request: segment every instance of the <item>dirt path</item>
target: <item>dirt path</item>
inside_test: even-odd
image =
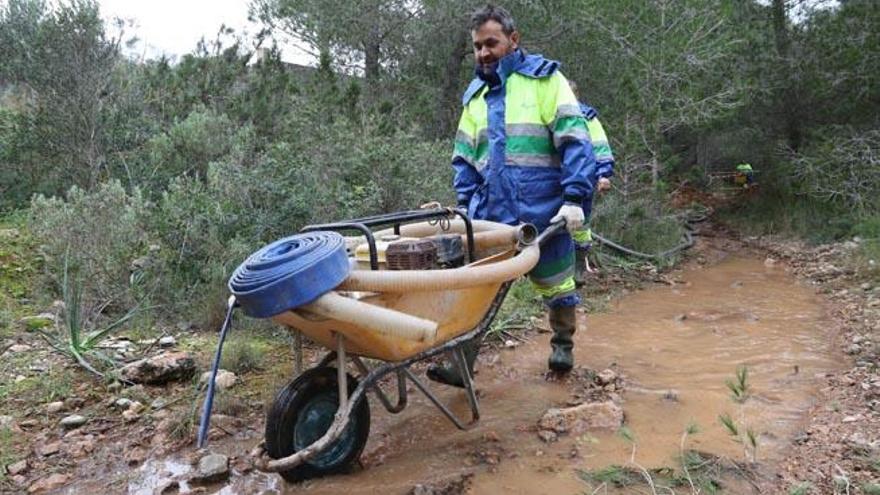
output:
[[[649,493],[641,468],[658,484],[677,484],[678,493],[693,493],[690,481],[707,489],[722,483],[726,493],[783,493],[808,485],[802,493],[832,493],[843,471],[854,493],[877,476],[871,469],[878,430],[876,414],[864,405],[876,382],[839,349],[850,345],[854,320],[870,322],[870,314],[855,318],[852,311],[870,310],[867,299],[842,304],[833,291],[830,301],[818,294],[831,284],[826,280],[814,285],[816,266],[781,244],[733,241],[709,231],[683,268],[657,277],[662,283],[616,299],[606,313],[581,316],[583,330],[575,336],[578,367],[568,380],[548,380],[545,373],[549,334],[534,330],[524,335],[529,341],[513,348],[486,348],[479,359],[477,380],[483,416],[479,427],[467,432],[458,431],[414,389],[408,410],[392,417],[371,399],[372,427],[361,471],[292,486],[273,476],[254,472],[240,456],[261,440],[262,403],[255,397],[236,419],[221,419],[210,450],[232,456],[233,475],[228,482],[196,488],[186,483],[170,484],[171,479],[185,479],[201,455],[189,449],[164,453],[155,427],[111,424],[95,437],[92,454],[73,463],[67,458],[35,455],[30,474],[40,465],[51,471],[77,473],[60,492],[156,493],[157,488],[171,485],[165,493],[196,491],[228,493],[594,493],[631,493],[635,488]],[[551,435],[541,434],[538,422],[547,409],[592,401],[623,407],[626,428],[586,429],[577,427]],[[726,381],[735,382],[737,366],[748,367],[745,402],[733,401]],[[442,389],[439,396],[456,411],[465,413],[467,405],[462,392]],[[64,432],[24,430],[37,450]],[[728,415],[741,435],[736,440],[718,419]],[[693,463],[688,482],[681,472],[683,451]],[[258,384],[274,393],[282,378],[264,379]],[[595,374],[608,369],[618,378],[599,380]],[[854,448],[867,460],[864,469],[853,457]],[[185,393],[186,386],[165,392],[170,397]],[[748,431],[754,433],[755,445],[748,442]],[[682,435],[693,424],[691,435]]]
[[[578,471],[597,473],[612,466],[633,467],[636,463],[648,469],[680,468],[681,435],[691,423],[700,431],[688,438],[686,448],[742,463],[756,458],[764,468],[750,471],[750,478],[766,488],[772,480],[765,475],[779,463],[816,398],[825,374],[837,372],[842,357],[834,348],[829,316],[813,290],[796,282],[781,264],[765,265],[763,257],[736,255],[706,246],[699,255],[706,263],[695,262],[665,276],[671,282],[618,299],[607,313],[580,317],[583,330],[576,337],[578,368],[571,379],[560,381],[548,380],[545,372],[549,333],[531,333],[527,344],[481,355],[478,378],[483,415],[479,427],[469,432],[458,431],[425,399],[417,394],[405,413],[392,417],[374,403],[372,435],[363,458],[364,470],[348,475],[317,480],[295,487],[275,484],[271,477],[242,477],[232,486],[240,492],[276,489],[284,493],[406,493],[418,485],[423,492],[512,493],[577,493],[602,486],[603,479],[583,481]],[[547,409],[583,403],[591,372],[609,369],[624,378],[616,384],[625,388],[602,395],[621,405],[636,447],[613,428],[563,433],[548,443],[539,437],[537,424]],[[742,405],[732,400],[725,381],[734,381],[738,365],[749,368],[748,398]],[[754,431],[758,448],[746,446],[719,423],[718,416],[727,414],[743,432]],[[443,389],[439,396],[457,412],[464,414],[467,406],[463,393]],[[719,473],[713,481],[752,490],[751,484]]]

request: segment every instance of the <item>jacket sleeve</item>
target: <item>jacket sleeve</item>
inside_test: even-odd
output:
[[[455,138],[452,165],[454,169],[453,185],[456,191],[458,205],[466,207],[478,186],[482,183],[482,177],[476,169],[476,124],[469,112],[467,106],[464,107]]]
[[[578,103],[565,77],[558,71],[547,79],[543,89],[545,93],[541,99],[542,115],[553,137],[553,143],[561,159],[561,182],[565,202],[581,205],[584,200],[592,197],[593,187],[591,180],[594,176],[596,168],[596,161],[586,123]]]
[[[596,161],[597,165],[595,175],[596,181],[600,178],[608,178],[614,176],[614,159],[611,147],[604,129],[597,116],[587,120],[587,127]]]

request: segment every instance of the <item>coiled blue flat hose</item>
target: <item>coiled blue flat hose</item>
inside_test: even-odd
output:
[[[247,315],[260,318],[271,317],[286,311],[312,302],[325,293],[335,288],[348,277],[350,268],[343,237],[336,232],[318,231],[294,235],[274,242],[254,253],[236,269],[229,281],[228,287]]]
[[[350,268],[343,237],[336,232],[318,231],[291,236],[274,242],[253,253],[235,271],[229,281],[228,286],[233,295],[229,298],[226,317],[222,326],[209,380],[197,438],[197,446],[202,449],[206,443],[215,389],[215,380],[226,335],[231,325],[233,313],[236,306],[240,306],[247,315],[260,318],[270,317],[309,303],[336,287],[348,277]]]

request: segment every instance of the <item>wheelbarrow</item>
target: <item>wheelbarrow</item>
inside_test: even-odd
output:
[[[489,328],[513,281],[537,265],[542,242],[559,232],[564,224],[558,222],[539,234],[531,224],[513,226],[469,219],[463,211],[450,208],[430,208],[305,227],[302,232],[330,231],[357,232],[359,236],[345,238],[349,246],[366,246],[370,262],[356,267],[339,287],[312,303],[274,316],[272,320],[330,350],[316,366],[301,373],[278,392],[267,414],[265,440],[250,453],[258,470],[277,473],[291,482],[348,471],[357,461],[369,437],[370,413],[367,392],[371,392],[390,414],[400,413],[408,405],[407,380],[413,384],[458,428],[466,431],[479,421],[479,406],[470,372],[466,364],[463,345],[481,338]],[[379,243],[390,235],[416,239],[460,236],[466,257],[461,267],[430,270],[383,270]],[[470,418],[459,418],[411,371],[411,365],[428,360],[445,353],[464,379],[464,389],[470,408]],[[389,376],[396,377],[396,400],[391,399],[379,382]],[[198,442],[203,445],[212,393],[210,389]],[[234,303],[231,297],[229,313],[221,335],[221,345]]]

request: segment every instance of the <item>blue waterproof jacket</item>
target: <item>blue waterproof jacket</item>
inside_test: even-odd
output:
[[[543,230],[565,201],[580,205],[593,196],[593,183],[589,180],[595,173],[596,163],[585,120],[567,81],[558,69],[559,63],[537,55],[527,55],[519,49],[499,61],[494,74],[487,77],[479,72],[463,96],[464,107],[457,134],[452,163],[455,170],[454,184],[460,205],[466,206],[471,217],[511,224],[530,222]]]
[[[594,191],[599,178],[611,178],[614,174],[614,159],[611,148],[603,127],[598,118],[598,111],[593,107],[585,103],[579,103],[581,111],[587,122],[587,126],[596,161],[595,173],[589,179],[591,185]],[[589,220],[592,210],[592,197],[582,202],[582,207],[586,220]]]

